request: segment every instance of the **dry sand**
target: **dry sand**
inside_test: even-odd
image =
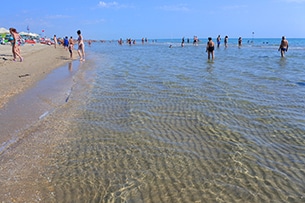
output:
[[[11,59],[13,59],[11,47],[10,45],[0,45],[0,109],[8,102],[10,98],[24,91],[34,85],[38,81],[42,79],[54,69],[70,61],[69,52],[61,46],[57,47],[56,49],[52,46],[45,45],[41,44],[29,45],[31,44],[26,44],[20,47],[21,53],[24,59],[23,63],[18,60],[16,62]],[[76,52],[74,49],[74,55],[76,58]]]

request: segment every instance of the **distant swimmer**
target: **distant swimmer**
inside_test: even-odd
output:
[[[240,36],[238,39],[238,46],[241,47],[242,45],[242,38]]]
[[[225,36],[224,43],[226,49],[228,46],[228,36]]]
[[[197,36],[194,36],[193,41],[193,45],[197,46],[198,45],[198,41],[199,41]]]
[[[286,36],[283,36],[281,42],[280,46],[279,47],[278,51],[281,51],[281,57],[285,57],[285,52],[289,51],[288,50],[288,42],[285,37]]]
[[[221,39],[220,35],[218,35],[217,40],[217,48],[219,48],[220,47]]]
[[[210,59],[210,55],[212,55],[212,59],[214,59],[214,42],[213,42],[211,37],[209,37],[208,40],[207,44],[206,51],[208,54],[208,59]]]
[[[182,47],[184,47],[185,40],[184,36],[182,39],[181,46]]]

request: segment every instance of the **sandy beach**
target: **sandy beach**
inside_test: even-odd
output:
[[[10,45],[0,45],[0,104],[0,108],[4,110],[8,109],[14,98],[35,87],[36,84],[51,74],[51,72],[57,68],[62,66],[71,61],[68,51],[61,46],[55,48],[51,46],[40,44],[31,45],[27,44],[21,46],[21,53],[24,59],[24,62],[14,62]],[[36,200],[38,188],[28,187],[27,185],[37,180],[37,174],[43,164],[40,162],[44,159],[33,157],[42,157],[46,150],[50,143],[45,144],[51,140],[43,136],[42,140],[39,137],[43,134],[36,128],[38,137],[33,135],[33,132],[23,131],[21,136],[24,141],[18,141],[18,147],[6,152],[5,155],[1,153],[0,181],[3,188],[0,192],[0,202],[23,202]],[[0,132],[0,148],[3,148],[10,138],[7,134],[5,129],[2,128]],[[17,118],[15,122],[4,127],[14,126],[15,124],[22,123],[22,119]],[[75,49],[74,51],[74,60],[78,57]],[[29,111],[33,108],[29,106]],[[55,136],[52,136],[54,142]],[[15,117],[13,115],[8,117]]]
[[[26,44],[20,47],[21,53],[25,61],[21,62],[17,61],[18,62],[13,61],[12,51],[10,45],[0,45],[0,87],[1,85],[0,94],[0,108],[2,108],[9,100],[13,96],[24,91],[43,78],[54,69],[70,61],[69,52],[60,46],[55,49],[53,46],[50,46],[41,44],[29,45],[31,44]]]

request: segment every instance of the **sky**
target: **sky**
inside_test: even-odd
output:
[[[10,28],[15,27],[18,32],[27,31],[27,26],[30,32],[40,34],[43,36],[51,37],[55,34],[59,37],[70,36],[77,38],[76,31],[81,29],[84,39],[109,40],[123,38],[139,39],[146,37],[149,39],[170,39],[186,37],[191,38],[196,35],[200,38],[206,38],[210,36],[215,38],[220,34],[223,38],[226,34],[231,38],[236,38],[240,36],[244,38],[279,38],[284,35],[288,38],[305,38],[305,0],[219,0],[215,1],[201,0],[100,0],[69,0],[57,1],[55,0],[36,3],[33,1],[19,1],[11,6],[1,9],[0,18],[0,27]]]

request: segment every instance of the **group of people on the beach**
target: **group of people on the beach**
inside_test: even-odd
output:
[[[10,28],[9,30],[13,38],[12,43],[13,62],[14,61],[16,61],[16,58],[19,57],[21,63],[23,61],[23,57],[22,57],[20,52],[21,36],[20,36],[15,28]],[[77,31],[78,36],[77,43],[78,43],[78,47],[77,51],[80,58],[80,61],[85,61],[85,46],[84,42],[83,37],[80,30]],[[208,55],[208,59],[214,59],[214,55],[215,45],[211,37],[208,37],[208,41],[206,47],[206,51]],[[69,50],[71,60],[73,57],[73,53],[74,41],[72,37],[72,35],[68,41],[68,37],[66,36],[63,41],[62,43],[63,43],[65,49]],[[285,52],[289,51],[288,50],[288,41],[285,36],[283,36],[278,51],[281,51],[281,57],[285,57]],[[58,42],[56,35],[55,34],[53,38],[54,42],[54,46],[56,49]],[[219,48],[221,43],[221,39],[220,35],[218,35],[217,40],[217,48]],[[224,45],[226,49],[228,46],[228,36],[225,36],[224,41]],[[196,45],[198,44],[199,40],[197,36],[194,36],[193,44]],[[241,47],[242,45],[242,39],[240,36],[238,39],[238,46]],[[181,46],[184,47],[185,40],[183,36]],[[147,42],[147,38],[143,38],[141,43]],[[118,41],[120,45],[121,44],[123,43],[122,38]],[[128,44],[132,45],[131,44],[133,40],[129,39]],[[135,45],[135,40],[133,42]],[[188,38],[188,42],[189,44],[189,40]],[[172,47],[170,44],[170,48]]]
[[[206,51],[208,54],[208,58],[209,60],[212,56],[212,59],[214,59],[214,46],[215,48],[214,42],[213,42],[211,37],[208,37],[208,43],[207,41]],[[288,41],[285,36],[283,36],[278,51],[281,51],[281,57],[285,57],[285,52],[289,51],[288,50]],[[218,35],[217,40],[217,48],[221,47],[220,46],[221,40],[220,35]],[[225,36],[224,43],[225,48],[229,47],[228,46],[228,36]],[[242,39],[240,36],[238,39],[238,46],[241,47],[242,45]],[[184,41],[184,38],[183,39]]]
[[[13,57],[13,61],[17,61],[17,58],[18,56],[21,63],[23,60],[23,56],[22,58],[20,48],[22,38],[21,37],[15,28],[10,28],[9,31],[12,36],[13,39],[11,41]],[[77,31],[78,37],[77,41],[78,45],[78,52],[80,59],[80,61],[85,61],[85,52],[83,36],[81,35],[81,31],[79,30]],[[68,37],[65,37],[63,41],[64,48],[70,52],[70,57],[72,60],[73,54],[74,41],[72,37],[72,35],[68,41]],[[55,34],[53,38],[54,42],[54,46],[56,49],[58,42],[56,35]]]
[[[80,30],[77,31],[78,36],[77,43],[78,43],[78,47],[77,51],[79,55],[80,59],[80,61],[85,61],[85,46],[84,42],[83,37]],[[70,57],[72,60],[73,56],[74,42],[72,35],[69,40],[67,36],[59,43],[63,44],[64,48],[70,52]],[[56,36],[55,34],[53,38],[54,42],[54,48],[56,48],[58,43],[58,41]]]

